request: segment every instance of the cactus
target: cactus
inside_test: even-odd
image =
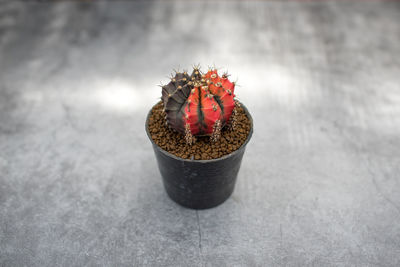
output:
[[[219,139],[221,133],[221,129],[230,122],[231,116],[235,107],[234,92],[235,83],[229,81],[227,74],[223,74],[220,78],[216,69],[210,69],[206,74],[202,73],[198,67],[194,67],[192,74],[189,76],[187,72],[177,72],[168,84],[162,87],[162,98],[167,124],[172,128],[185,135],[186,142],[190,144],[195,141],[195,136],[210,136],[210,139],[215,142]]]

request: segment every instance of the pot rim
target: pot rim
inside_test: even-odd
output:
[[[244,110],[246,115],[250,121],[251,127],[248,135],[244,143],[237,149],[231,153],[223,156],[219,158],[207,160],[184,159],[176,156],[157,145],[151,137],[148,126],[151,113],[152,109],[162,101],[158,101],[155,105],[154,104],[148,113],[147,118],[146,116],[145,128],[147,135],[151,142],[153,146],[156,146],[159,150],[160,151],[167,156],[173,158],[177,160],[188,162],[209,163],[214,162],[226,159],[235,155],[244,150],[247,144],[251,138],[253,133],[253,119],[245,105],[243,105],[239,100],[240,105]]]

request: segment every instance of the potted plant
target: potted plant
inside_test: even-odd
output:
[[[220,76],[215,68],[203,73],[198,66],[195,66],[190,76],[187,72],[175,72],[168,84],[162,86],[162,94],[161,101],[152,107],[147,117],[145,128],[154,150],[165,189],[170,198],[183,206],[196,209],[204,209],[214,207],[222,203],[232,194],[246,145],[251,137],[253,129],[252,119],[246,107],[234,98],[235,83],[230,81],[226,73]]]

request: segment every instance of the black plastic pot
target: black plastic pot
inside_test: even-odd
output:
[[[224,202],[233,192],[237,176],[241,163],[245,148],[252,135],[253,129],[253,123],[252,118],[245,106],[241,104],[251,122],[251,129],[247,139],[241,147],[232,153],[217,159],[207,160],[190,160],[180,158],[164,150],[154,143],[149,132],[148,125],[148,121],[152,111],[150,111],[147,117],[145,126],[147,135],[152,143],[157,160],[158,166],[163,179],[163,183],[167,193],[171,199],[183,206],[194,209],[205,209],[214,207]]]

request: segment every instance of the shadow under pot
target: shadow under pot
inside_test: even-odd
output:
[[[208,209],[219,205],[229,198],[234,189],[237,177],[246,146],[252,136],[253,128],[253,123],[252,118],[245,106],[240,104],[250,122],[251,127],[246,140],[238,149],[231,153],[220,158],[208,160],[193,160],[180,158],[166,151],[157,145],[153,140],[149,131],[149,119],[151,115],[151,109],[148,114],[145,127],[148,136],[152,144],[165,189],[169,197],[177,203],[185,207],[195,209]]]

